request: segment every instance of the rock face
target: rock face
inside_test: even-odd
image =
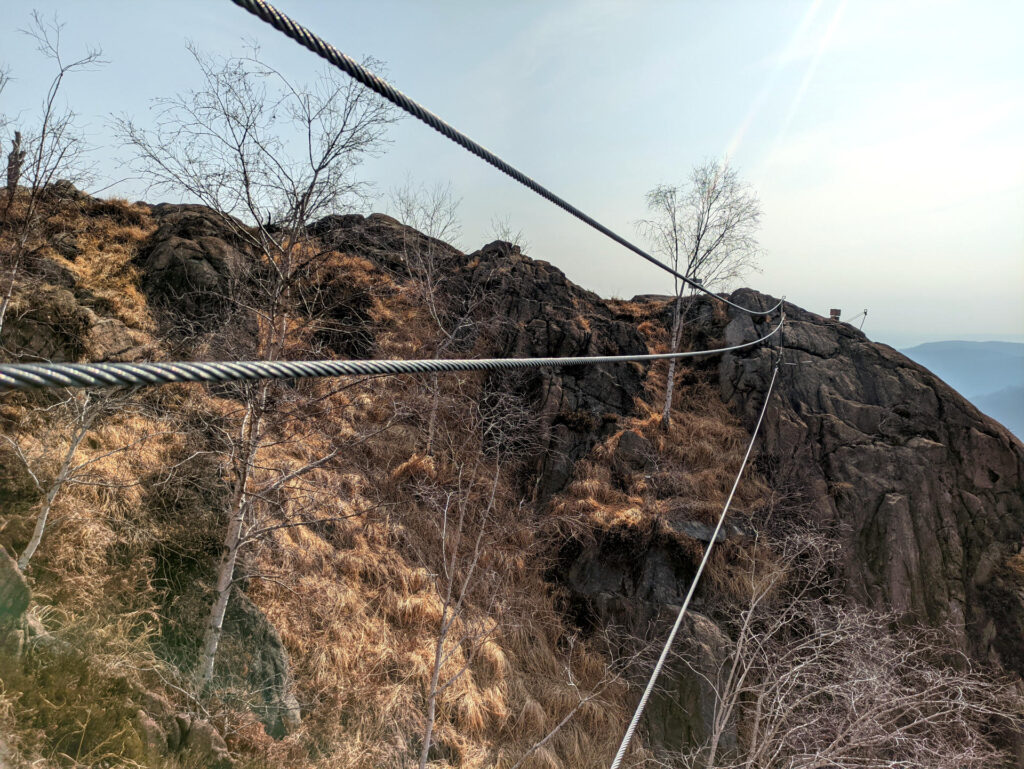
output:
[[[24,636],[24,616],[29,604],[31,596],[28,585],[15,560],[8,554],[4,548],[0,547],[0,654],[16,658],[20,653]]]
[[[327,247],[361,256],[400,277],[408,275],[407,254],[430,250],[431,256],[445,271],[444,292],[454,314],[471,313],[477,333],[484,338],[480,354],[493,357],[568,356],[643,353],[648,349],[633,324],[618,320],[600,297],[571,283],[561,270],[544,261],[530,259],[512,244],[497,240],[468,255],[405,226],[389,216],[375,214],[326,217],[312,228]],[[634,364],[532,372],[515,378],[502,373],[502,385],[511,387],[537,405],[541,431],[540,466],[535,492],[542,501],[565,486],[571,475],[574,463],[612,430],[618,417],[631,412],[642,385],[645,368]]]
[[[160,204],[151,208],[160,225],[141,250],[135,260],[142,276],[142,287],[154,305],[173,310],[173,313],[194,323],[211,323],[226,305],[225,297],[230,295],[232,277],[236,276],[243,261],[243,256],[223,219],[204,206]]]
[[[294,685],[290,670],[289,656],[279,635],[266,617],[244,593],[238,591],[232,598],[226,623],[220,662],[230,669],[231,674],[244,679],[249,690],[258,694],[260,702],[250,702],[249,706],[261,719],[269,735],[279,739],[294,731],[301,723],[300,708],[293,691]]]
[[[850,325],[832,322],[788,304],[780,346],[784,361],[763,430],[762,446],[774,470],[776,488],[799,489],[821,523],[837,528],[844,544],[844,565],[850,592],[868,605],[894,610],[916,620],[953,626],[965,650],[1024,674],[1023,591],[1008,561],[1020,551],[1024,536],[1024,446],[999,424],[988,418],[932,374],[886,345],[873,343]],[[722,395],[752,424],[761,406],[775,352],[765,347],[724,356],[719,369]],[[755,339],[768,327],[734,310],[725,334],[730,343]],[[735,293],[732,300],[748,306],[770,307],[776,300],[746,289]]]
[[[510,243],[495,241],[466,257],[463,295],[476,294],[493,298],[486,308],[487,315],[502,319],[494,334],[493,353],[495,357],[542,357],[608,355],[646,353],[647,347],[633,325],[616,319],[601,298],[571,283],[560,270],[543,261],[529,259]],[[542,424],[542,461],[536,488],[537,498],[543,500],[564,487],[571,475],[574,463],[590,450],[596,441],[612,432],[619,416],[631,413],[642,386],[645,371],[640,365],[628,364],[566,368],[532,374],[523,383],[523,391],[537,404]]]

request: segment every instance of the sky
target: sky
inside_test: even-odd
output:
[[[848,318],[868,309],[863,330],[873,339],[899,347],[945,339],[1024,341],[1024,46],[1024,2],[936,0],[735,0],[692,2],[657,0],[376,2],[279,0],[278,7],[351,56],[382,59],[390,82],[471,137],[620,234],[634,240],[636,221],[645,216],[644,193],[658,184],[683,184],[694,166],[708,159],[727,159],[763,203],[760,270],[741,282],[823,315],[836,306]],[[32,8],[66,22],[62,42],[69,55],[99,45],[108,64],[68,80],[65,94],[92,146],[97,175],[91,190],[155,203],[142,180],[132,179],[110,125],[111,114],[150,121],[152,99],[198,87],[202,81],[184,45],[222,54],[241,53],[249,41],[257,41],[266,60],[297,82],[312,80],[322,68],[319,59],[226,0],[93,0],[85,2],[8,3],[0,35],[0,60],[15,78],[0,98],[0,112],[28,119],[38,112],[50,75],[19,28],[27,26]],[[461,202],[461,249],[472,250],[494,239],[492,221],[505,218],[528,242],[527,254],[556,264],[575,282],[608,298],[672,291],[672,279],[411,118],[392,127],[387,153],[366,163],[362,172],[381,196],[375,209],[387,210],[387,192],[409,180],[429,186],[449,182]]]

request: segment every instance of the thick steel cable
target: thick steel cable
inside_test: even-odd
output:
[[[773,330],[764,336],[751,342],[716,349],[675,353],[543,358],[384,360],[256,361],[202,362],[0,364],[0,392],[55,387],[127,387],[186,382],[219,382],[266,379],[291,379],[321,377],[411,374],[440,372],[529,369],[548,367],[565,367],[697,357],[728,352],[754,346],[772,337],[785,323],[784,313]]]
[[[725,518],[751,453],[766,412],[779,369],[778,361],[774,367],[771,380],[766,392],[763,405],[749,444],[730,492],[696,573],[690,584],[689,589],[643,694],[640,700],[614,759],[609,769],[618,769],[624,757],[658,677],[667,659],[670,650],[710,556],[711,551],[724,523]]]
[[[248,11],[327,61],[370,89],[526,187],[540,195],[601,233],[694,288],[736,309],[755,315],[769,315],[780,305],[761,311],[741,306],[716,294],[624,238],[552,192],[467,136],[366,68],[263,0],[231,0],[237,5]]]

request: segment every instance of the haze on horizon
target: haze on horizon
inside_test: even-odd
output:
[[[314,3],[309,0],[280,0],[279,7],[351,56],[371,55],[386,62],[385,76],[409,95],[588,213],[631,239],[648,188],[684,180],[694,163],[726,156],[758,193],[763,203],[762,270],[744,282],[821,314],[840,306],[846,318],[868,308],[865,333],[899,348],[939,339],[1024,340],[1024,53],[1017,38],[1024,27],[1024,4],[1017,2],[848,2],[841,0],[758,2],[525,2],[502,4],[451,2]],[[109,0],[80,5],[48,0],[16,4],[0,34],[0,60],[16,78],[1,98],[0,113],[30,115],[39,105],[50,76],[17,28],[27,26],[31,8],[66,21],[64,43],[70,53],[98,44],[109,64],[66,83],[68,98],[95,149],[97,189],[127,175],[107,119],[123,112],[145,121],[151,99],[196,87],[200,76],[184,47],[189,39],[206,52],[237,53],[255,39],[269,61],[297,81],[311,79],[322,65],[317,58],[230,3],[192,0],[158,5]],[[414,120],[396,125],[388,153],[363,167],[382,195],[407,179],[428,185],[450,182],[462,202],[463,248],[473,249],[492,239],[491,220],[499,216],[524,233],[531,256],[557,264],[572,280],[607,297],[670,292],[672,280]],[[147,199],[143,183],[128,178],[101,194]]]

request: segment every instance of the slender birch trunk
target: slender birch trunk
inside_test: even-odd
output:
[[[674,358],[669,360],[666,387],[666,395],[661,422],[662,428],[666,430],[670,427],[672,400],[674,389],[674,378],[677,360]],[[670,343],[670,352],[675,354],[678,350],[679,341],[681,330],[682,288],[681,286],[675,299],[673,314],[673,322]]]
[[[226,532],[218,573],[215,596],[204,637],[198,685],[199,693],[206,690],[213,678],[215,662],[234,578],[234,571],[241,542],[246,508],[244,486],[240,486],[232,503],[233,513]]]
[[[214,599],[204,635],[201,659],[197,677],[197,689],[200,694],[205,691],[213,679],[215,662],[234,579],[234,574],[238,553],[243,542],[245,518],[248,511],[247,486],[249,482],[262,428],[262,408],[265,404],[266,386],[264,385],[259,396],[260,402],[258,406],[250,401],[240,434],[243,442],[242,462],[237,468],[236,488],[231,501],[231,515],[225,535],[219,566]]]
[[[52,504],[66,481],[70,472],[74,456],[79,446],[89,429],[89,421],[85,420],[79,427],[66,453],[60,469],[44,500],[42,508],[38,516],[32,537],[18,560],[18,567],[22,572],[26,569],[30,560],[36,551],[44,534]]]
[[[429,752],[432,742],[432,734],[434,726],[436,713],[436,705],[441,667],[444,658],[443,649],[444,641],[447,635],[448,617],[447,618],[448,607],[446,602],[443,613],[441,626],[435,647],[435,655],[428,698],[428,703],[422,750],[420,756],[419,769],[426,769]]]

